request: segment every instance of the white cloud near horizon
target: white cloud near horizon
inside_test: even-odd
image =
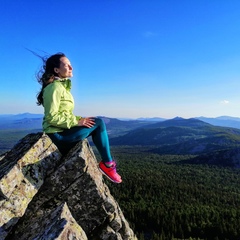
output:
[[[225,105],[231,103],[227,100],[224,100],[220,101],[220,103]]]

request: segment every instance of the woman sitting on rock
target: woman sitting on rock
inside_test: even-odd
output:
[[[108,177],[112,181],[116,183],[121,183],[122,181],[121,176],[116,171],[116,163],[112,158],[110,151],[109,141],[105,124],[102,119],[94,117],[82,117],[73,115],[74,104],[74,100],[70,91],[71,89],[71,81],[70,79],[73,75],[73,68],[68,58],[62,53],[57,53],[46,59],[41,57],[44,63],[42,68],[37,75],[37,80],[42,86],[41,90],[37,96],[37,105],[43,105],[44,109],[43,130],[57,147],[62,154],[65,154],[78,142],[90,136],[91,136],[94,143],[101,156],[102,160],[99,164],[100,171]]]

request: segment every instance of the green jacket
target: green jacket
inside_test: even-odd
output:
[[[72,94],[70,93],[71,87],[71,79],[58,79],[51,83],[44,88],[43,93],[44,119],[43,117],[43,132],[50,133],[61,132],[65,129],[70,129],[70,128],[78,125],[78,120],[82,117],[73,115],[74,104],[74,100]]]

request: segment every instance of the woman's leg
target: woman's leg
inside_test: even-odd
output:
[[[110,151],[109,140],[105,124],[102,119],[98,118],[95,118],[95,125],[97,126],[95,130],[91,132],[91,134],[93,142],[98,150],[98,151],[100,154],[103,162],[105,163],[110,162],[112,161],[112,157]]]
[[[76,143],[86,138],[91,135],[94,143],[98,150],[101,156],[102,160],[99,164],[99,168],[101,172],[107,176],[111,181],[118,183],[122,182],[121,176],[116,172],[116,163],[112,159],[110,151],[109,141],[107,132],[105,124],[101,118],[95,118],[95,124],[92,128],[80,127],[75,127],[64,131],[59,133],[49,134],[54,143],[56,144],[60,151],[67,153]]]
[[[94,143],[104,163],[112,161],[112,157],[110,151],[109,141],[107,132],[105,124],[102,119],[98,118],[95,118],[95,124],[94,126],[90,128],[84,127],[74,127],[70,129],[67,129],[62,132],[51,134],[49,134],[49,136],[59,149],[60,151],[65,153],[69,151],[76,143],[90,136],[92,136],[93,143]]]

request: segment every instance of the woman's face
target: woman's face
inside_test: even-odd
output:
[[[58,75],[61,78],[68,78],[73,77],[73,72],[72,74],[73,69],[69,60],[67,57],[61,57],[60,60],[60,64],[59,68],[55,68],[54,70]]]

